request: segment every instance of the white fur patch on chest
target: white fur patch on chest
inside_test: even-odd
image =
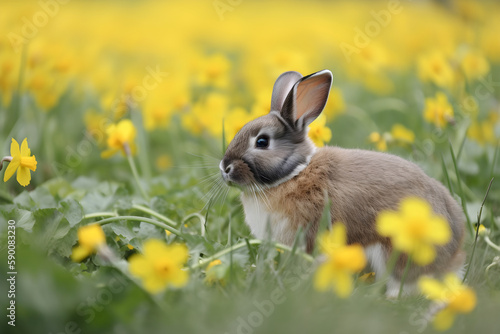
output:
[[[372,245],[365,247],[365,253],[368,261],[372,269],[375,273],[377,279],[382,278],[386,271],[386,266],[387,258],[380,242]]]
[[[271,233],[271,239],[288,245],[292,244],[295,236],[295,232],[290,225],[289,219],[275,212],[261,199],[257,196],[242,194],[241,199],[245,214],[245,221],[249,226],[253,235],[259,239],[264,239],[268,238],[269,228]]]

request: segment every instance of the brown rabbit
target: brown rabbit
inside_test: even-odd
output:
[[[397,210],[401,200],[410,196],[422,197],[431,204],[435,213],[447,219],[452,231],[452,239],[448,244],[437,248],[437,259],[427,267],[412,266],[408,273],[404,291],[409,294],[414,288],[416,278],[423,274],[439,275],[449,271],[461,272],[466,257],[461,250],[465,218],[461,208],[443,185],[425,174],[418,166],[395,155],[364,150],[333,147],[316,148],[307,135],[308,125],[318,117],[325,107],[332,82],[331,71],[324,70],[305,77],[296,72],[284,72],[277,80],[273,88],[270,113],[246,124],[237,134],[228,147],[220,166],[223,179],[227,184],[237,186],[242,189],[241,199],[247,222],[256,238],[265,238],[268,230],[274,240],[291,245],[300,226],[306,231],[306,247],[308,252],[312,251],[325,203],[325,193],[331,201],[331,222],[341,222],[346,224],[348,243],[359,243],[364,247],[369,262],[379,278],[384,273],[392,247],[389,239],[382,237],[376,232],[375,225],[377,214],[383,210]],[[406,261],[406,256],[401,256],[387,285],[387,295],[391,297],[397,295],[399,284]]]

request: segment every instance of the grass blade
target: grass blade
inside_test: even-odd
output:
[[[450,150],[456,175],[458,188],[459,195],[461,199],[461,203],[467,222],[471,236],[474,234],[474,229],[470,220],[467,210],[465,197],[462,186],[461,181],[460,174],[458,169],[457,162],[453,149],[451,142],[450,141],[449,146]]]

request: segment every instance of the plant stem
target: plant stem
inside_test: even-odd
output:
[[[468,224],[469,230],[471,235],[473,235],[474,228],[473,227],[468,214],[466,204],[464,192],[462,186],[460,175],[457,164],[457,160],[456,160],[452,145],[449,143],[450,152],[452,157],[453,162],[456,175],[459,193],[459,194],[461,198],[461,204]]]
[[[500,246],[499,246],[495,244],[490,240],[488,236],[485,236],[485,242],[491,247],[498,251],[500,251]]]
[[[97,213],[93,213],[85,215],[82,218],[82,220],[86,219],[102,217],[115,217],[119,216],[115,213],[113,212],[95,212]]]
[[[471,257],[465,274],[464,275],[462,282],[465,282],[466,279],[473,261],[474,256],[476,248],[478,238],[479,234],[479,231],[482,212],[486,199],[488,195],[493,182],[494,178],[491,178],[490,182],[485,195],[482,202],[480,209],[477,216],[477,223],[475,237],[473,247],[471,254]],[[489,242],[485,240],[489,237],[486,236],[484,240],[488,243]],[[500,250],[500,248],[497,249]]]
[[[398,296],[398,299],[400,299],[402,295],[403,291],[404,283],[406,279],[408,273],[412,260],[411,256],[408,256],[406,265],[401,280]]]
[[[190,214],[183,219],[182,221],[182,225],[183,225],[189,220],[196,217],[197,218],[200,220],[201,230],[201,236],[204,237],[206,232],[205,225],[205,218],[200,214],[195,212],[195,213]]]
[[[159,227],[169,231],[170,232],[184,239],[185,239],[185,236],[178,230],[168,225],[161,222],[159,222],[149,218],[134,216],[116,216],[118,217],[113,217],[104,219],[96,222],[92,224],[104,225],[116,221],[124,220],[135,221],[139,221],[151,224]]]
[[[212,261],[219,258],[224,255],[232,252],[236,250],[244,247],[248,245],[258,245],[266,241],[264,240],[253,239],[251,240],[244,241],[227,248],[209,257],[202,260],[197,264],[191,267],[191,269],[196,269],[208,264]],[[274,247],[291,252],[292,248],[282,244],[278,243],[273,243]],[[314,262],[314,259],[310,254],[300,253],[301,257],[310,262]]]
[[[11,162],[13,158],[10,156],[7,156],[3,157],[0,161],[0,171],[2,170],[4,161]]]
[[[134,160],[131,153],[130,154],[129,150],[126,150],[126,155],[134,177],[141,193],[144,198],[144,199],[149,200],[149,198],[147,195],[140,182],[139,177]]]
[[[131,207],[133,208],[144,212],[159,219],[163,221],[169,225],[173,227],[180,225],[178,223],[159,213],[153,210],[143,206],[141,205],[135,204]]]

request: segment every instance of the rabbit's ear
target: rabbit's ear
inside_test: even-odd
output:
[[[294,84],[295,84],[303,77],[300,73],[293,71],[288,71],[280,75],[276,81],[273,87],[272,97],[271,104],[271,111],[281,111],[284,102],[287,96],[291,90]]]
[[[324,108],[328,99],[329,93],[333,81],[332,73],[328,70],[323,70],[301,78],[293,87],[286,98],[281,111],[281,116],[289,122],[293,126],[299,129],[306,127],[320,115]]]

